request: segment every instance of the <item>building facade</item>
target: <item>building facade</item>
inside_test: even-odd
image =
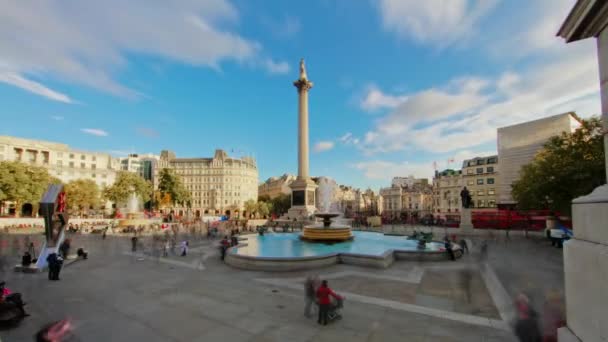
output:
[[[407,187],[410,188],[417,184],[420,185],[429,185],[429,182],[427,178],[416,178],[412,175],[411,175],[407,177],[395,177],[392,179],[391,186],[403,187]]]
[[[263,183],[258,186],[258,197],[266,196],[272,199],[278,196],[283,195],[291,195],[291,189],[289,186],[296,178],[296,176],[289,174],[285,174],[280,177],[273,177],[269,178]]]
[[[120,159],[120,169],[124,171],[135,173],[139,175],[146,180],[150,181],[156,188],[158,184],[154,176],[155,174],[155,170],[158,164],[159,156],[151,154],[129,154],[128,156]]]
[[[116,172],[120,169],[119,160],[106,153],[83,151],[70,148],[68,145],[59,143],[6,136],[0,136],[0,161],[20,161],[28,164],[40,166],[48,169],[50,175],[59,179],[64,183],[79,179],[88,179],[92,180],[102,189],[113,184],[116,177]]]
[[[200,217],[204,215],[224,215],[242,217],[245,201],[258,199],[258,170],[255,160],[249,157],[237,158],[231,158],[225,151],[217,149],[213,158],[177,158],[172,151],[162,151],[155,171],[156,175],[164,168],[168,168],[180,176],[186,189],[190,192],[192,200],[190,208],[178,207],[171,209],[176,214],[181,216],[189,213],[195,217]]]
[[[559,135],[564,132],[572,132],[581,125],[574,113],[570,112],[506,127],[498,128],[497,133],[497,137],[498,157],[500,162],[497,192],[499,193],[498,202],[499,207],[514,207],[516,203],[512,196],[511,187],[514,182],[519,179],[519,175],[522,167],[532,161],[537,153],[541,150],[546,142],[552,137]]]
[[[497,155],[483,157],[477,157],[472,159],[464,160],[462,167],[462,185],[467,187],[472,199],[473,208],[496,208],[498,195],[497,191],[499,187],[498,180],[498,176],[499,160]]]
[[[457,170],[447,169],[441,172],[436,171],[433,180],[433,215],[443,217],[446,215],[455,214],[459,214],[461,206],[460,193],[463,187],[462,180],[462,170]]]
[[[433,212],[433,188],[427,182],[413,183],[413,186],[392,186],[388,188],[384,188],[380,189],[380,197],[382,198],[383,206],[382,213],[384,217],[393,218],[412,217],[416,217],[420,218]]]

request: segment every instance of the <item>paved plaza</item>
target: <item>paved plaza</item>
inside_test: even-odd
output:
[[[549,291],[563,291],[562,250],[551,247],[545,239],[516,237],[492,239],[489,243],[488,258],[481,261],[479,253],[480,237],[470,238],[471,253],[454,262],[397,262],[385,270],[342,265],[337,265],[311,272],[288,272],[274,273],[237,270],[220,262],[216,242],[203,239],[192,241],[189,255],[185,257],[171,255],[165,259],[151,250],[151,239],[143,238],[144,253],[131,253],[129,238],[74,235],[72,247],[84,246],[90,253],[90,259],[73,263],[63,268],[60,282],[49,282],[44,274],[21,274],[5,269],[4,276],[8,287],[23,294],[31,315],[15,329],[0,332],[1,341],[28,341],[43,324],[66,317],[71,318],[76,326],[76,338],[81,341],[426,341],[515,341],[509,325],[513,317],[512,298],[521,292],[528,293],[540,313],[544,296]],[[323,327],[303,315],[304,304],[303,279],[310,274],[317,274],[326,279],[334,290],[346,297],[343,319]],[[3,235],[0,239],[4,261],[17,251],[24,236]]]

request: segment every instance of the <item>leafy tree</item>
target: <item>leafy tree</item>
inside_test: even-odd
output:
[[[287,212],[291,206],[291,195],[289,194],[282,194],[272,199],[270,202],[272,204],[271,209],[271,213],[276,215],[279,216]]]
[[[270,204],[266,202],[258,202],[256,208],[256,213],[262,217],[266,217],[268,216],[270,212],[271,204]]]
[[[98,207],[101,204],[100,191],[97,185],[93,180],[87,179],[79,179],[68,182],[65,187],[68,208],[75,210],[82,211],[83,209],[94,208]]]
[[[572,199],[590,193],[594,188],[605,183],[604,148],[601,121],[596,117],[581,121],[582,125],[573,133],[564,133],[549,140],[541,151],[537,154],[532,162],[522,167],[520,179],[512,185],[512,194],[521,209],[533,209],[546,208],[570,214]]]
[[[191,200],[191,194],[185,187],[182,182],[181,178],[169,169],[165,168],[160,171],[159,176],[159,180],[158,191],[161,195],[161,198],[165,199],[167,198],[171,199],[173,205],[177,205],[177,204],[190,206]],[[170,197],[166,197],[167,194]]]
[[[247,213],[247,215],[251,215],[256,213],[258,209],[258,207],[256,201],[252,199],[248,200],[244,203],[244,208]]]
[[[168,193],[163,194],[163,193],[158,190],[154,192],[154,203],[156,207],[160,209],[170,207],[173,202],[173,201],[170,194]]]
[[[58,179],[50,176],[46,168],[27,164],[16,161],[4,161],[0,163],[0,202],[9,201],[15,202],[16,213],[19,214],[20,210],[20,206],[24,203],[31,203],[35,207],[50,184],[61,183]]]
[[[103,194],[105,198],[115,203],[123,203],[128,200],[132,193],[135,193],[144,203],[151,199],[152,191],[152,185],[137,174],[125,171],[119,171],[114,184],[104,189]]]

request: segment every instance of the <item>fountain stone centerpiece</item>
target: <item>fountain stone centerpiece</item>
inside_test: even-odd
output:
[[[305,226],[301,235],[300,234],[300,239],[312,242],[339,242],[351,240],[354,238],[350,226],[345,225],[333,224],[331,219],[340,215],[337,213],[316,213],[315,216],[323,219],[322,226],[317,225]]]

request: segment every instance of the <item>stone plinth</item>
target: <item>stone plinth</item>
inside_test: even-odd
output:
[[[302,221],[307,219],[314,214],[316,210],[315,201],[315,192],[317,185],[309,178],[299,178],[290,184],[292,191],[292,205],[287,214],[288,218],[292,220],[295,219]]]
[[[605,312],[608,307],[608,296],[605,291],[608,281],[608,184],[594,190],[592,194],[575,199],[572,206],[574,238],[564,243],[564,262],[565,284],[567,317],[569,332],[564,331],[560,332],[560,341],[576,341],[575,337],[583,341],[608,341],[608,317]]]
[[[321,227],[304,227],[302,235],[299,237],[303,240],[317,242],[338,242],[350,240],[353,238],[352,232],[350,227],[331,227],[327,228]]]
[[[462,208],[460,214],[460,223],[459,228],[463,230],[465,232],[472,232],[474,228],[472,222],[471,208]]]

